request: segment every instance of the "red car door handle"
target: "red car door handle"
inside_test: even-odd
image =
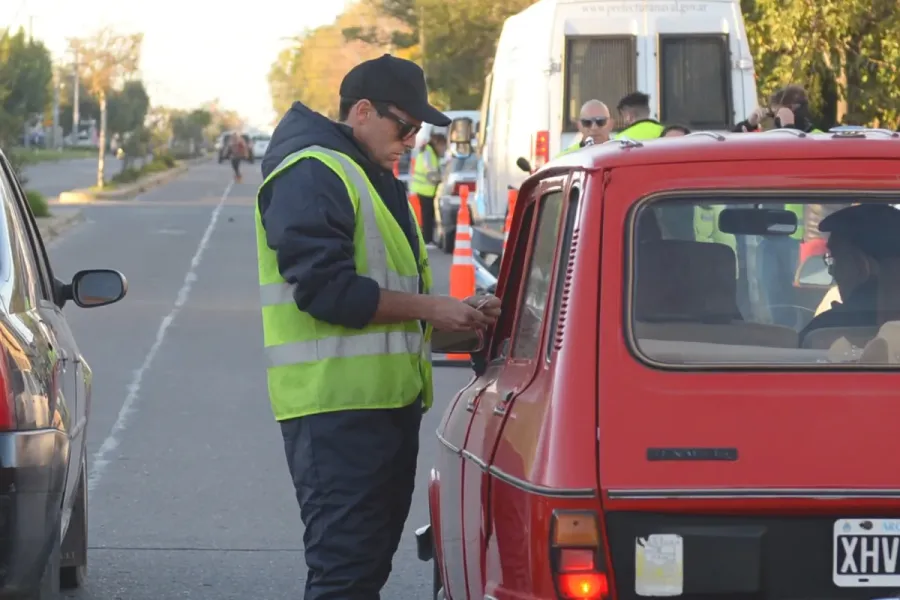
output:
[[[493,411],[493,415],[502,416],[507,413],[507,408],[508,404],[514,396],[515,391],[508,391],[503,397],[503,399],[495,407]]]

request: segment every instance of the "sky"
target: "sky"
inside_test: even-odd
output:
[[[344,0],[0,0],[0,28],[32,25],[34,37],[44,41],[57,61],[66,58],[67,38],[85,36],[103,26],[110,26],[123,33],[143,32],[142,76],[153,104],[179,108],[193,108],[218,97],[222,106],[240,112],[251,126],[266,127],[274,118],[266,77],[280,50],[289,45],[291,40],[306,29],[329,23],[344,9]]]

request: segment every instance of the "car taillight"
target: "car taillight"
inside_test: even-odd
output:
[[[533,149],[534,158],[532,165],[533,169],[537,170],[549,161],[549,131],[538,131],[534,139],[534,151]]]
[[[7,363],[7,353],[0,347],[0,431],[8,431],[16,428],[15,402],[10,382],[9,370]]]
[[[558,592],[561,598],[568,600],[600,600],[609,597],[609,582],[607,576],[606,562],[597,514],[589,511],[558,511],[554,513],[551,525],[551,564]]]
[[[476,191],[476,184],[473,182],[456,182],[454,185],[452,195],[455,196],[461,196],[463,187],[467,187],[470,194]]]

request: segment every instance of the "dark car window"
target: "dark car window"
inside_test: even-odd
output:
[[[15,212],[24,225],[22,232],[25,241],[30,252],[30,258],[35,263],[43,290],[43,297],[52,301],[54,297],[54,279],[47,252],[39,233],[36,222],[22,190],[14,176],[7,170],[9,180],[13,193]]]
[[[563,202],[563,193],[558,191],[546,195],[540,200],[538,221],[536,225],[523,295],[519,303],[518,316],[512,354],[512,358],[535,358],[540,344],[541,332],[550,292],[550,285],[555,263],[555,254]]]
[[[410,166],[411,160],[411,152],[408,151],[401,156],[398,161],[398,170],[400,175],[408,174]]]
[[[14,313],[21,313],[37,306],[43,296],[39,270],[26,239],[25,226],[17,209],[13,188],[7,176],[5,166],[0,176],[0,197],[3,203],[4,227],[4,263],[2,271],[4,282],[10,285],[10,292],[8,298],[9,310]]]

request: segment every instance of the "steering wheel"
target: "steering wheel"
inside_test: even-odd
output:
[[[815,317],[815,310],[802,306],[791,304],[766,304],[765,308],[769,315],[774,319],[774,314],[779,313],[784,313],[786,308],[794,311],[794,323],[787,325],[799,331]],[[807,319],[805,313],[809,313],[809,318]]]

